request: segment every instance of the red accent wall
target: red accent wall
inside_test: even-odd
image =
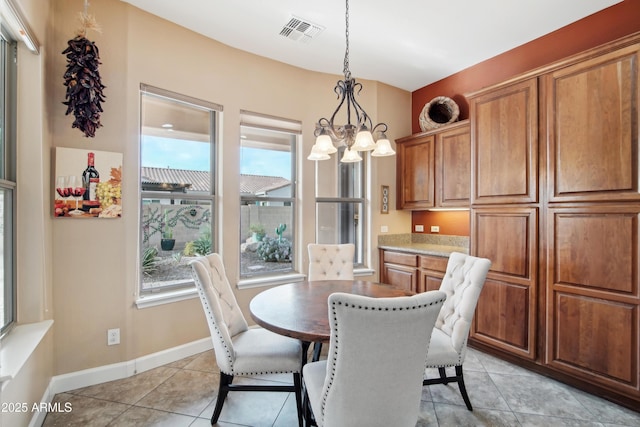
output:
[[[463,94],[476,91],[569,56],[609,42],[633,33],[640,31],[640,0],[626,0],[560,29],[478,64],[417,90],[412,93],[412,133],[421,132],[419,124],[419,116],[425,104],[437,96],[446,96],[452,98],[460,107],[460,119],[466,119],[469,115],[469,108]]]

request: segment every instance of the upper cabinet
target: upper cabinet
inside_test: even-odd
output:
[[[436,166],[435,170],[436,176],[435,182],[436,186],[436,207],[469,207],[470,199],[471,173],[471,150],[469,126],[468,120],[436,133]]]
[[[470,194],[470,152],[471,154],[469,127],[468,121],[462,121],[435,130],[413,135],[396,140],[397,148],[397,209],[419,210],[437,207],[468,207]]]
[[[549,166],[547,175],[549,200],[553,202],[625,200],[639,199],[638,136],[638,106],[639,99],[638,76],[639,49],[637,44],[553,71],[543,77],[546,96],[545,105],[547,124]]]
[[[421,134],[415,136],[407,137],[397,140],[397,180],[397,209],[425,209],[435,206],[434,172],[435,168],[435,139],[433,134]]]
[[[470,97],[471,135],[471,153],[472,159],[471,168],[472,184],[471,198],[472,204],[537,203],[538,167],[538,94],[536,77],[518,82]]]

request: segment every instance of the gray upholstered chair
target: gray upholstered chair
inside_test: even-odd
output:
[[[473,410],[464,384],[462,365],[466,356],[467,342],[472,320],[478,300],[491,264],[490,260],[455,252],[450,255],[440,288],[448,297],[440,312],[433,330],[427,358],[427,368],[438,368],[439,378],[424,379],[423,385],[457,383],[461,394],[468,410]],[[456,376],[447,376],[446,368],[454,367]]]
[[[312,281],[319,280],[351,280],[354,278],[353,269],[353,263],[355,251],[355,245],[350,243],[344,244],[317,244],[313,243],[308,245],[309,267],[308,280]]]
[[[249,328],[247,323],[238,305],[227,278],[221,257],[214,253],[191,261],[192,272],[211,334],[217,364],[220,370],[220,380],[218,394],[211,424],[215,424],[219,417],[226,397],[229,391],[279,391],[295,393],[298,412],[298,423],[302,426],[302,401],[301,382],[302,348],[298,340],[282,336],[262,328]],[[273,373],[293,373],[293,385],[237,385],[232,383],[235,376],[250,376]]]
[[[422,381],[431,331],[446,295],[440,291],[432,291],[412,296],[391,298],[374,298],[343,293],[334,293],[329,296],[328,307],[331,332],[328,359],[306,364],[303,369],[303,380],[305,387],[305,418],[308,426],[313,414],[318,426],[335,427],[374,426],[414,427],[418,418],[422,387]]]

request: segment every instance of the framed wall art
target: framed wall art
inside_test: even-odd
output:
[[[53,213],[55,217],[64,218],[118,218],[122,216],[122,181],[121,177],[123,156],[121,153],[58,147],[55,150],[55,167],[53,181],[54,200],[53,207]]]
[[[390,195],[389,190],[389,186],[387,185],[382,185],[381,188],[381,214],[388,214],[389,212]]]

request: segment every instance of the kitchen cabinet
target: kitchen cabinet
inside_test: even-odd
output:
[[[472,204],[496,204],[533,203],[537,202],[538,166],[538,113],[537,78],[528,78],[504,86],[491,89],[470,97],[471,137],[472,141],[471,150]]]
[[[640,404],[640,190],[640,142],[638,138],[640,97],[640,33],[562,60],[469,95],[471,136],[471,254],[491,259],[492,265],[479,300],[469,339],[470,345],[511,360],[623,405],[637,409]]]
[[[435,138],[433,134],[424,134],[419,136],[403,138],[396,141],[397,183],[397,209],[425,209],[435,206],[435,189],[434,185],[435,173]]]
[[[469,122],[465,120],[427,132],[416,134],[396,140],[397,154],[397,209],[419,210],[437,207],[468,207],[470,196],[470,167],[471,151],[469,128]]]
[[[640,208],[640,172],[638,167],[640,86],[640,43],[636,42],[614,49],[610,46],[542,76],[547,121],[543,131],[547,136],[546,149],[548,158],[546,220],[546,296],[545,365],[590,384],[634,399],[640,408],[640,297],[639,280],[640,262],[638,253]]]
[[[419,285],[418,264],[418,255],[414,254],[384,250],[380,250],[380,258],[382,267],[380,281],[398,288],[420,293]]]
[[[531,360],[536,359],[536,328],[538,317],[537,302],[538,282],[537,277],[538,255],[538,207],[473,207],[471,214],[471,253],[491,260],[492,264],[479,299],[470,334],[471,339]]]
[[[435,182],[436,192],[435,203],[436,207],[469,207],[470,201],[471,171],[471,149],[469,123],[467,119],[466,121],[458,123],[436,133],[435,138],[436,157],[435,166]]]
[[[423,292],[433,290],[438,290],[446,269],[448,257],[428,255],[423,255],[380,249],[380,258],[382,261],[382,267],[380,281],[402,289],[410,290],[414,292]]]

